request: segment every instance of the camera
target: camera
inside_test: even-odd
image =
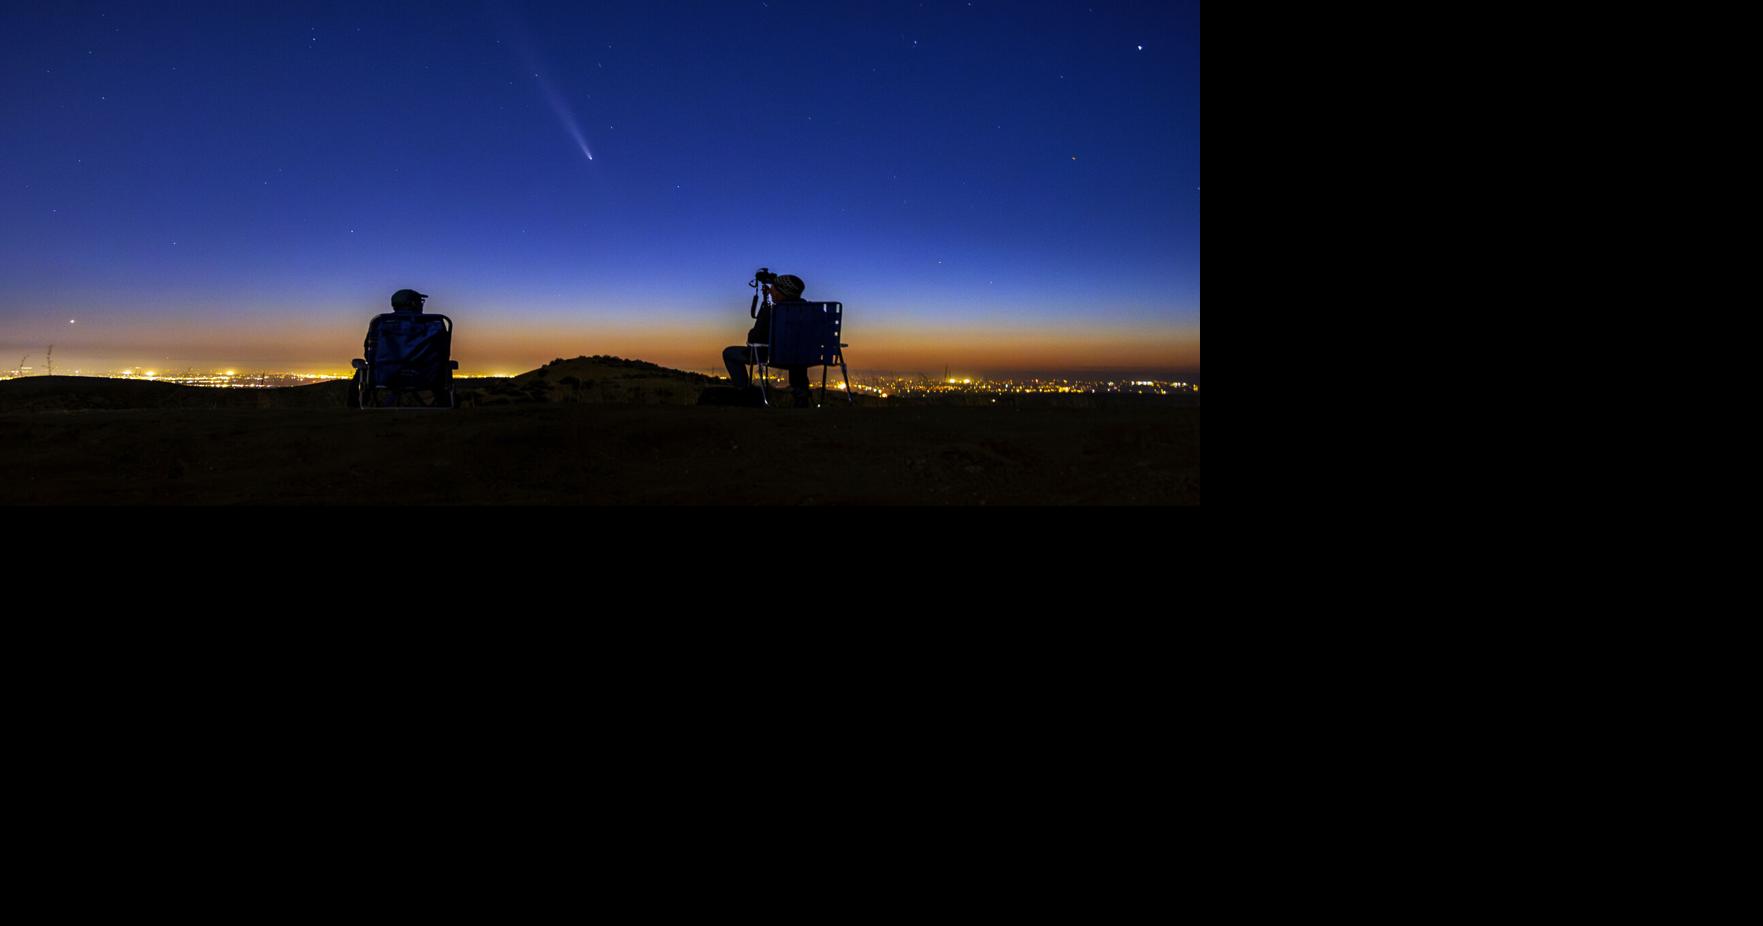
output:
[[[770,272],[768,268],[761,267],[756,271],[753,279],[748,285],[755,290],[751,302],[749,310],[750,317],[757,318],[762,296],[764,296],[766,305],[770,304],[770,296],[760,289],[761,285],[775,284],[779,275]]]

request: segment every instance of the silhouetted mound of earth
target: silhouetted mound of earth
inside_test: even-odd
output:
[[[456,397],[461,408],[524,404],[719,405],[759,405],[756,391],[747,392],[749,400],[727,395],[731,390],[726,379],[667,368],[651,363],[608,356],[583,356],[568,360],[558,359],[538,369],[509,378],[456,380]],[[790,404],[789,393],[780,387],[770,390],[771,402]],[[829,389],[826,400],[843,400],[843,393]],[[867,396],[855,396],[858,405],[871,401]]]
[[[672,405],[694,405],[701,390],[718,382],[709,376],[661,367],[651,363],[608,356],[583,356],[572,359],[557,359],[543,367],[508,379],[459,380],[456,390],[460,406],[487,406],[534,403]]]

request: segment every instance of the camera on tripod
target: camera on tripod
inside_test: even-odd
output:
[[[755,290],[750,306],[750,317],[757,318],[764,291],[758,288],[762,285],[775,284],[778,278],[777,274],[769,272],[768,268],[761,267],[756,271],[753,280],[749,281],[749,286]],[[768,297],[763,300],[768,306],[770,302]]]

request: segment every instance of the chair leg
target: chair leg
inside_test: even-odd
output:
[[[848,373],[848,369],[841,355],[840,363],[841,369],[845,384],[845,389],[848,405],[854,405],[854,399],[851,392]]]
[[[824,407],[825,401],[828,373],[828,364],[822,364],[823,373],[819,406]]]

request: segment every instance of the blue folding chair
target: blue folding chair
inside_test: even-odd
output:
[[[452,371],[458,369],[458,362],[450,359],[451,319],[444,315],[409,312],[393,312],[376,316],[370,323],[364,349],[367,358],[352,360],[352,366],[356,369],[357,405],[362,408],[455,408],[455,398]],[[434,396],[428,405],[421,404],[415,393],[427,390]]]
[[[768,405],[769,367],[776,366],[781,368],[822,366],[822,376],[820,405],[824,405],[828,369],[835,363],[841,367],[848,404],[854,404],[843,349],[849,345],[841,342],[843,308],[840,302],[783,302],[772,305],[769,312],[770,330],[766,343],[748,343],[748,356],[756,362],[759,374],[753,381],[758,384],[763,404]]]

